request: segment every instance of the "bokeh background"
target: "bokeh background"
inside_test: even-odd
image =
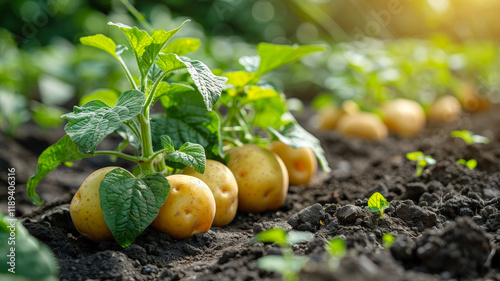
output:
[[[202,60],[213,69],[227,71],[240,69],[238,57],[256,54],[256,44],[263,42],[282,44],[323,44],[329,46],[327,51],[305,58],[299,63],[279,69],[266,78],[291,97],[300,97],[306,104],[314,100],[314,106],[351,99],[359,101],[361,106],[368,109],[385,100],[396,97],[405,97],[415,99],[425,106],[437,97],[444,94],[464,95],[464,89],[470,89],[495,101],[500,80],[498,53],[500,1],[491,0],[222,0],[144,0],[131,2],[154,28],[172,29],[188,18],[192,20],[177,37],[194,37],[202,40],[202,47],[191,56]],[[0,0],[0,130],[14,137],[24,124],[33,123],[42,129],[62,126],[60,115],[70,110],[81,98],[97,88],[126,89],[127,85],[119,66],[106,53],[79,44],[79,37],[102,33],[125,45],[125,39],[119,31],[107,25],[108,21],[122,22],[131,25],[141,25],[120,0],[15,0]]]

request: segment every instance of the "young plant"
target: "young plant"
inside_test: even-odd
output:
[[[471,132],[472,131],[464,130],[457,130],[451,132],[451,136],[456,138],[458,137],[463,139],[468,145],[472,144],[476,144],[480,143],[487,144],[490,142],[489,138],[480,135],[476,135]]]
[[[418,177],[417,178],[421,176],[425,167],[433,165],[436,163],[436,160],[429,155],[425,155],[424,153],[420,151],[415,151],[417,152],[411,152],[406,154],[407,159],[411,160],[416,162],[416,168],[415,177]]]
[[[475,169],[477,166],[477,160],[473,159],[467,160],[463,159],[460,159],[456,161],[458,164],[465,165],[467,167],[471,170]]]
[[[390,206],[390,203],[385,199],[383,195],[378,192],[376,192],[369,198],[368,203],[367,209],[374,213],[379,212],[380,212],[380,218],[382,218],[384,213],[384,210]]]
[[[387,249],[389,249],[394,242],[395,240],[395,236],[391,235],[393,234],[385,233],[382,237],[383,243],[383,247]]]
[[[138,76],[133,76],[121,55],[129,49],[125,46],[117,45],[112,39],[100,34],[80,38],[82,44],[100,49],[108,53],[120,64],[131,87],[116,97],[96,94],[93,99],[80,106],[74,106],[74,112],[61,116],[69,121],[65,127],[67,135],[40,154],[36,172],[27,183],[28,194],[36,205],[44,204],[34,190],[38,183],[51,171],[60,165],[96,155],[108,155],[122,158],[137,163],[133,174],[119,167],[107,171],[92,181],[94,202],[90,203],[75,197],[74,201],[80,201],[81,209],[88,210],[101,206],[103,218],[114,238],[122,247],[126,247],[151,224],[166,201],[170,188],[166,175],[172,174],[186,166],[192,167],[198,172],[203,173],[206,165],[206,155],[221,155],[221,145],[218,116],[211,111],[219,99],[227,78],[215,76],[207,66],[200,61],[190,59],[182,56],[195,50],[199,44],[191,44],[197,39],[180,39],[168,44],[169,39],[189,21],[170,31],[156,30],[151,33],[119,23],[108,23],[122,31],[128,40],[138,68]],[[116,150],[97,150],[99,143],[112,133],[116,133],[122,137],[123,141]],[[165,79],[172,77],[172,72],[186,69],[194,84],[182,83],[169,83]],[[152,115],[149,110],[158,100],[166,112]],[[123,153],[122,149],[129,144],[136,152],[132,155]]]
[[[336,271],[340,263],[340,261],[346,254],[346,247],[347,249],[345,242],[339,237],[337,237],[332,239],[327,243],[325,247],[330,257],[329,262],[329,267],[331,271]]]
[[[313,237],[312,233],[306,232],[292,231],[287,233],[282,229],[278,228],[274,228],[259,233],[255,238],[255,241],[266,243],[275,243],[279,245],[283,254],[282,256],[270,255],[262,257],[257,260],[257,266],[262,269],[279,273],[288,281],[295,281],[299,280],[297,273],[305,266],[309,259],[308,257],[294,256],[291,246],[295,244],[311,240]]]

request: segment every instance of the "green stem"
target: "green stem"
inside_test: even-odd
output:
[[[160,78],[156,80],[148,96],[144,106],[144,113],[143,113],[147,120],[148,118],[149,120],[149,110],[152,103],[154,99],[158,86],[163,79],[168,73],[164,73]]]
[[[143,26],[148,32],[148,33],[152,33],[154,30],[154,28],[150,25],[142,14],[127,0],[120,0],[122,3],[128,10]]]
[[[138,87],[135,82],[132,75],[131,74],[129,70],[121,57],[122,56],[117,56],[119,62],[126,75],[127,78],[132,86],[135,90],[138,90]]]
[[[89,154],[92,156],[101,155],[105,155],[116,156],[122,158],[126,160],[132,161],[138,163],[140,163],[144,161],[144,158],[142,157],[128,155],[121,152],[115,151],[101,150],[103,151],[94,151],[96,152]]]
[[[153,172],[155,171],[153,164],[154,157],[152,158],[155,154],[153,148],[152,142],[151,131],[150,120],[143,115],[139,113],[138,118],[141,125],[141,130],[142,152],[142,157],[146,159],[146,161],[141,163],[141,166],[146,170]],[[148,114],[149,112],[149,106],[148,108]]]

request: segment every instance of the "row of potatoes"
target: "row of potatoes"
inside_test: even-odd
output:
[[[295,149],[278,141],[271,144],[269,150],[253,144],[246,144],[242,146],[233,148],[226,152],[230,155],[227,166],[217,161],[208,160],[204,174],[200,174],[188,167],[183,170],[182,174],[166,176],[171,187],[165,204],[161,207],[158,215],[151,225],[156,230],[168,234],[175,239],[185,239],[191,237],[195,234],[208,231],[211,226],[226,227],[234,218],[237,211],[245,213],[260,213],[266,211],[276,210],[283,205],[286,199],[289,184],[302,185],[308,184],[317,171],[317,160],[310,148],[301,148]],[[70,206],[70,214],[76,229],[85,237],[96,242],[113,240],[113,236],[104,219],[103,212],[100,204],[99,187],[106,174],[117,167],[107,167],[96,171],[87,178],[74,196]]]

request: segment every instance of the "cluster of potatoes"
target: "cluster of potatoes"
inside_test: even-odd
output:
[[[227,151],[230,156],[227,166],[217,161],[208,160],[204,174],[197,173],[194,169],[188,167],[183,170],[182,174],[171,175],[166,177],[170,185],[170,191],[165,204],[161,207],[158,215],[151,225],[156,230],[168,234],[175,239],[183,239],[191,237],[195,234],[208,231],[211,226],[226,227],[234,218],[237,211],[245,213],[257,213],[276,210],[283,205],[286,199],[289,184],[302,185],[308,184],[317,171],[317,160],[310,148],[293,148],[277,140],[267,149],[251,144],[235,147]],[[118,167],[107,167],[99,170],[90,175],[84,182],[75,195],[70,206],[70,213],[75,227],[82,235],[95,242],[113,240],[113,236],[104,219],[100,204],[99,189],[100,184],[107,173]]]
[[[457,120],[461,113],[462,107],[458,99],[453,96],[448,95],[436,99],[430,106],[426,112],[420,104],[412,100],[404,99],[397,99],[389,101],[382,105],[378,114],[361,111],[356,103],[350,100],[346,101],[339,107],[332,105],[328,105],[321,108],[317,114],[314,121],[321,130],[326,130],[337,129],[343,135],[347,137],[355,137],[378,141],[385,139],[390,131],[403,138],[411,138],[417,136],[425,126],[426,120],[430,120],[438,122],[451,122]]]

